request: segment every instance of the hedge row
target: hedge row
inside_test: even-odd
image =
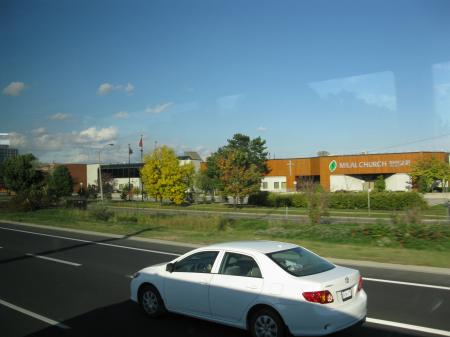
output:
[[[419,208],[424,209],[428,207],[421,194],[414,192],[371,192],[370,199],[371,209],[378,210],[402,210],[412,208]],[[254,205],[272,207],[292,207],[307,208],[307,196],[303,193],[285,194],[262,192],[249,197],[249,204]],[[332,209],[368,209],[368,198],[366,192],[336,192],[334,193],[328,193],[328,206]]]

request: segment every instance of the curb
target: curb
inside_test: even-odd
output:
[[[0,219],[0,223],[17,225],[45,229],[60,231],[71,233],[84,234],[91,235],[121,239],[119,238],[140,242],[155,243],[178,247],[190,248],[194,249],[203,246],[189,243],[181,243],[173,241],[146,238],[131,236],[128,237],[123,235],[114,234],[91,231],[57,227],[53,226],[43,225],[13,221],[3,220]],[[446,268],[411,265],[404,265],[388,263],[360,260],[340,259],[336,258],[324,257],[334,263],[352,266],[384,269],[393,270],[424,273],[444,275],[450,275],[450,268]]]

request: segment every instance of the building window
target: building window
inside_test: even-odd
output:
[[[262,185],[262,189],[268,189],[268,182],[263,182]]]
[[[286,182],[282,182],[281,184],[281,188],[284,189],[286,189]]]
[[[279,182],[274,182],[274,189],[279,189]]]

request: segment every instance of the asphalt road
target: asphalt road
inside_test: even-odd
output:
[[[130,275],[148,265],[168,261],[191,248],[138,241],[122,238],[114,238],[0,223],[0,337],[43,336],[146,336],[150,337],[174,336],[217,337],[248,336],[244,331],[173,314],[154,320],[147,318],[134,303],[129,301],[129,289]],[[422,336],[450,336],[450,277],[445,275],[364,267],[359,267],[365,279],[364,287],[369,297],[368,322],[362,326],[341,332],[333,336],[382,336],[399,337]]]

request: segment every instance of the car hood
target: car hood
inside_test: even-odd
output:
[[[157,273],[166,269],[167,262],[163,263],[161,263],[147,267],[141,270],[140,272],[146,273],[149,274],[153,274]]]

